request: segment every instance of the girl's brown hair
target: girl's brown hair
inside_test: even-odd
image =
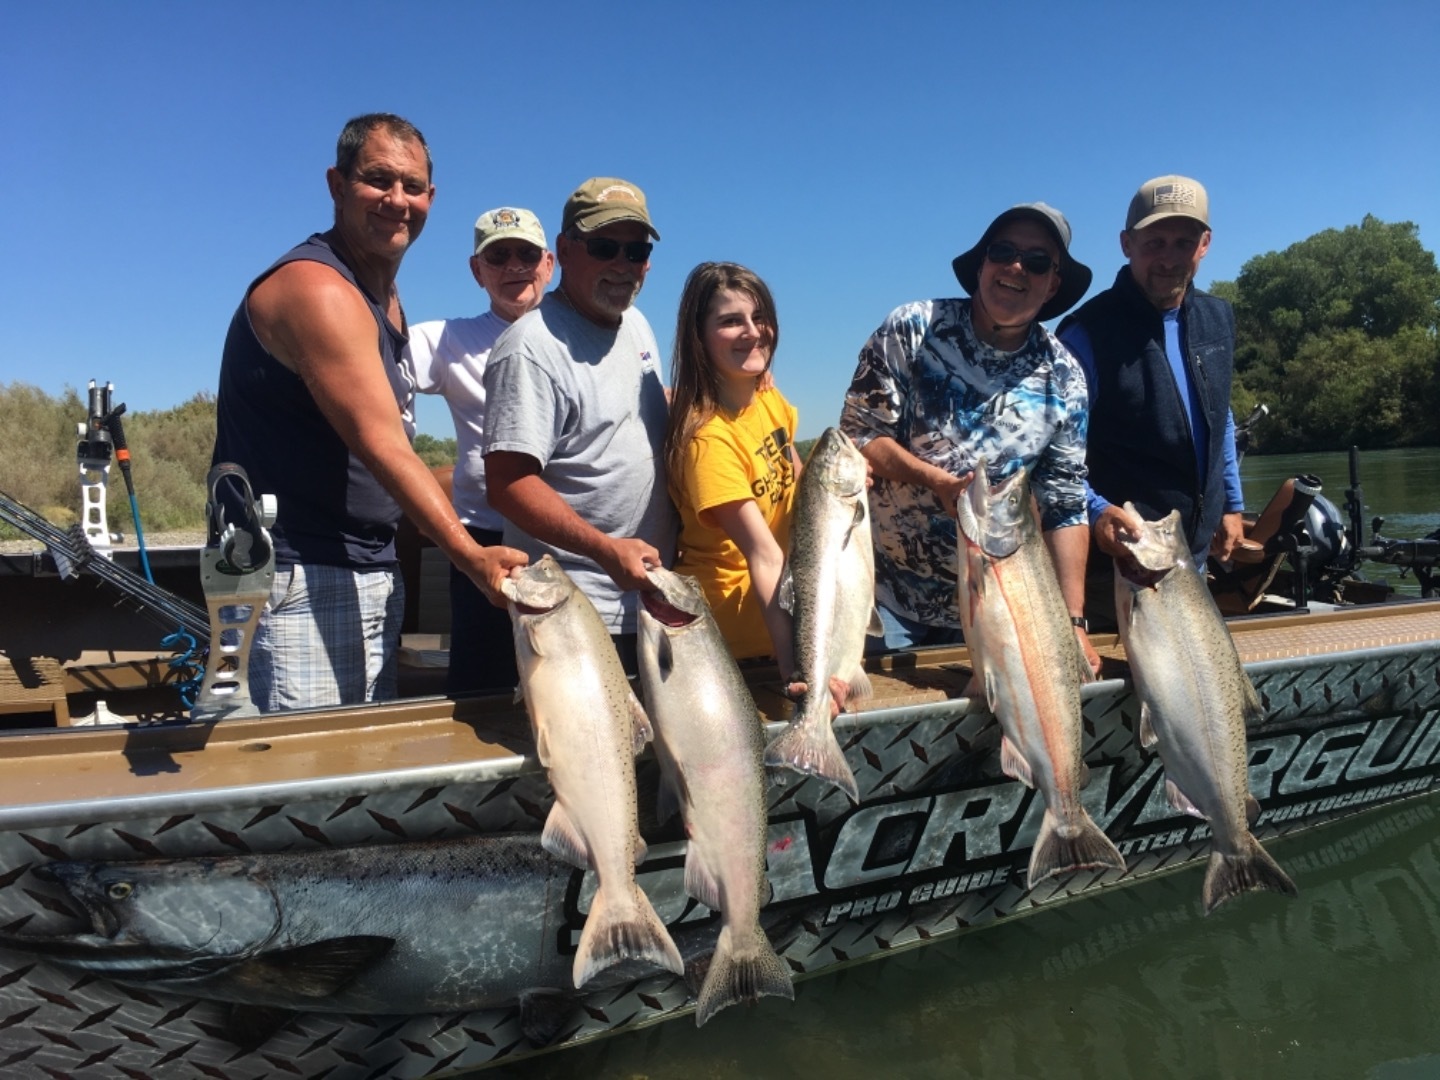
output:
[[[769,354],[762,380],[768,375],[778,345],[779,329],[774,302],[768,287],[758,275],[741,265],[725,262],[705,262],[694,268],[685,282],[678,313],[671,372],[672,395],[663,452],[671,498],[680,504],[687,449],[696,432],[715,414],[719,399],[719,378],[704,345],[705,320],[714,297],[721,290],[735,290],[749,297],[755,305],[754,320],[768,336],[766,344]]]

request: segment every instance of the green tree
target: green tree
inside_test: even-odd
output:
[[[1368,214],[1360,225],[1322,231],[1280,252],[1268,252],[1248,260],[1235,282],[1216,282],[1210,290],[1234,302],[1237,316],[1236,404],[1263,401],[1272,407],[1272,421],[1262,435],[1270,450],[1334,449],[1353,443],[1373,447],[1440,442],[1437,330],[1440,326],[1440,274],[1433,254],[1421,245],[1416,224],[1386,223]]]
[[[413,445],[416,453],[428,466],[435,467],[455,464],[458,456],[458,448],[456,439],[452,437],[438,439],[426,433],[416,434]]]

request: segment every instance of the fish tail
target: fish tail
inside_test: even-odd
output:
[[[1126,865],[1123,857],[1113,843],[1082,808],[1079,812],[1078,820],[1065,822],[1046,808],[1029,865],[1028,884],[1030,888],[1051,877],[1084,869],[1110,868],[1123,871]]]
[[[1246,891],[1268,890],[1280,892],[1293,897],[1298,891],[1293,882],[1253,836],[1245,834],[1244,850],[1240,854],[1228,855],[1217,850],[1211,853],[1202,892],[1204,911],[1207,915],[1223,902]]]
[[[703,1026],[717,1011],[739,1002],[754,1003],[764,996],[775,996],[793,1000],[794,994],[791,974],[775,952],[764,933],[757,925],[753,934],[747,935],[743,944],[738,944],[731,927],[725,926],[721,930],[715,952],[698,997],[696,1017],[696,1027]]]
[[[858,785],[835,736],[828,715],[829,689],[807,695],[807,703],[813,701],[818,703],[814,709],[805,708],[765,750],[764,762],[767,767],[784,768],[826,780],[840,788],[852,802],[859,803]]]
[[[631,885],[631,895],[628,901],[615,902],[617,890],[605,888],[603,884],[593,899],[580,939],[572,970],[574,985],[578,990],[596,974],[625,960],[642,960],[678,974],[684,974],[684,965],[678,950],[650,902],[638,885]]]

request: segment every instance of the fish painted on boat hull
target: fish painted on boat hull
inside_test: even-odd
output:
[[[839,428],[828,428],[817,442],[801,475],[792,521],[791,545],[780,587],[780,604],[793,615],[796,676],[808,686],[787,729],[766,748],[764,764],[822,778],[838,785],[853,802],[859,802],[858,786],[832,730],[830,679],[846,682],[851,700],[871,696],[870,682],[862,664],[866,634],[882,632],[874,602],[874,562],[866,484],[866,459]]]
[[[1049,554],[1036,524],[1026,472],[1021,470],[993,488],[988,482],[983,459],[976,463],[975,477],[958,503],[959,547],[959,604],[966,643],[989,706],[1002,726],[1001,766],[1006,774],[1041,792],[1046,807],[1029,864],[1028,883],[1032,888],[1046,879],[1081,869],[1125,869],[1124,858],[1084,809],[1079,796],[1088,776],[1082,761],[1081,683],[1091,677],[1064,603]]]
[[[1246,890],[1272,890],[1295,896],[1297,887],[1249,831],[1260,810],[1248,787],[1247,723],[1257,723],[1265,717],[1262,705],[1243,667],[1230,634],[1181,533],[1178,510],[1164,519],[1145,522],[1137,540],[1124,542],[1136,564],[1116,559],[1115,596],[1119,630],[1141,703],[1140,740],[1145,748],[1157,747],[1165,769],[1168,800],[1175,809],[1210,821],[1214,845],[1202,889],[1205,913]],[[1125,508],[1139,519],[1132,503]]]
[[[593,869],[599,884],[574,961],[573,982],[579,989],[603,969],[626,960],[643,960],[681,975],[684,965],[667,931],[635,879],[635,869],[645,858],[646,846],[639,833],[634,759],[653,735],[648,719],[630,687],[609,632],[593,605],[552,557],[545,556],[502,583],[512,618],[521,686],[540,761],[556,795],[541,838],[545,850],[579,867]]]
[[[647,575],[658,591],[640,595],[639,667],[646,705],[655,729],[655,745],[667,785],[662,789],[682,810],[688,839],[685,872],[685,891],[723,916],[718,942],[699,995],[696,1018],[699,1027],[723,1007],[769,995],[793,999],[792,975],[775,953],[760,924],[759,913],[770,895],[766,875],[767,808],[763,762],[764,740],[760,714],[695,579],[656,568]],[[660,819],[668,819],[673,808],[661,807]]]

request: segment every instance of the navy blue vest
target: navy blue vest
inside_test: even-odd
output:
[[[294,261],[316,261],[333,268],[361,292],[376,321],[379,349],[388,379],[403,413],[411,395],[397,364],[407,336],[391,326],[383,308],[358,283],[352,271],[319,233],[285,254],[250,284],[230,324],[223,351],[217,402],[217,435],[212,462],[236,462],[246,470],[254,493],[276,495],[279,516],[273,532],[278,564],[310,563],[362,569],[395,566],[394,539],[401,509],[334,431],[299,376],[272,356],[257,339],[248,316],[249,293],[279,267]]]
[[[1078,320],[1091,339],[1096,372],[1095,402],[1089,420],[1087,463],[1091,487],[1111,503],[1133,502],[1144,518],[1154,519],[1179,508],[1192,552],[1206,549],[1224,511],[1224,436],[1229,409],[1235,334],[1234,311],[1228,302],[1189,287],[1182,303],[1184,361],[1197,390],[1208,428],[1207,477],[1201,491],[1189,418],[1181,387],[1177,387],[1166,355],[1163,317],[1137,286],[1128,266],[1122,267],[1112,287],[1092,298],[1064,321]]]

